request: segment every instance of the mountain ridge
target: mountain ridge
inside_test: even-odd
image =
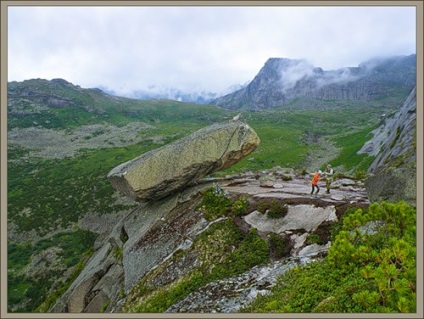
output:
[[[229,109],[262,110],[271,109],[288,104],[297,97],[304,97],[322,100],[374,100],[400,94],[398,102],[401,102],[415,85],[416,67],[416,54],[406,56],[397,56],[386,58],[375,58],[362,63],[357,67],[348,67],[330,71],[325,71],[319,67],[315,67],[303,59],[269,58],[256,76],[247,86],[235,92],[216,99],[209,103]]]

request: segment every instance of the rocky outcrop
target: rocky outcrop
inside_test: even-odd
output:
[[[267,293],[275,283],[277,276],[296,265],[318,258],[327,251],[330,245],[328,227],[339,219],[345,208],[355,202],[359,207],[369,205],[364,189],[354,181],[335,182],[332,194],[315,197],[310,197],[310,178],[290,170],[291,180],[282,180],[289,170],[276,169],[261,173],[275,176],[275,182],[283,186],[279,188],[261,188],[260,174],[240,175],[222,179],[205,179],[200,183],[179,191],[162,199],[141,203],[118,222],[87,263],[84,269],[57,303],[50,311],[55,312],[122,312],[131,310],[131,302],[135,303],[144,295],[137,295],[137,286],[144,280],[153,291],[158,291],[163,287],[171,285],[190,273],[204,262],[196,249],[192,249],[199,237],[216,223],[226,221],[227,216],[212,220],[205,219],[205,212],[199,208],[204,191],[217,182],[229,196],[247,195],[251,203],[275,200],[288,206],[288,214],[283,218],[271,219],[255,210],[255,203],[249,212],[236,223],[243,232],[255,227],[265,239],[271,232],[287,239],[287,259],[277,259],[268,264],[256,267],[245,273],[227,279],[209,283],[196,292],[170,307],[166,312],[233,312],[249,302],[258,294]],[[312,234],[319,236],[321,243],[308,243],[308,236]],[[212,296],[204,293],[207,291],[217,292]],[[214,247],[204,247],[213,251]],[[208,239],[204,245],[210,244]]]
[[[286,238],[287,256],[263,265],[259,265],[239,275],[211,282],[190,294],[185,298],[169,307],[165,312],[170,313],[227,313],[236,312],[251,301],[259,294],[267,294],[275,284],[278,276],[295,266],[302,265],[325,255],[331,245],[329,227],[339,220],[344,208],[356,201],[357,207],[364,207],[369,204],[363,189],[359,187],[355,189],[347,188],[341,185],[335,188],[332,195],[323,195],[318,198],[309,196],[309,178],[304,178],[297,174],[289,181],[282,181],[276,173],[276,182],[283,184],[283,188],[275,189],[261,187],[258,176],[247,178],[243,175],[218,181],[222,188],[229,196],[248,195],[250,202],[278,201],[281,205],[285,201],[288,208],[288,214],[282,218],[271,219],[264,214],[254,210],[243,217],[237,222],[240,228],[247,227],[247,231],[251,228],[256,228],[263,238],[269,238],[270,234]],[[184,256],[179,259],[166,258],[167,260],[146,275],[148,286],[153,285],[157,292],[165,285],[177,280],[192,271],[202,263],[198,255],[185,244]],[[129,311],[133,309],[130,305],[137,304],[137,300],[143,300],[143,295],[134,296],[134,292],[127,297],[131,300],[124,310]],[[313,234],[319,237],[319,243],[310,243],[308,237]],[[207,223],[207,227],[199,228],[198,235],[212,223]],[[197,246],[195,237],[192,246]],[[209,240],[217,244],[212,236]],[[356,185],[355,181],[350,181],[352,185]],[[207,249],[213,250],[213,246]],[[183,254],[180,250],[179,255]],[[276,172],[267,172],[273,174]]]
[[[194,184],[200,178],[233,165],[255,150],[261,140],[250,126],[240,121],[233,121],[222,124],[216,124],[197,131],[177,141],[146,153],[139,157],[118,166],[111,171],[108,176],[112,184],[117,190],[131,198],[141,202],[156,200],[167,196],[181,189]]]
[[[375,158],[368,170],[370,176],[366,179],[365,184],[371,201],[385,201],[396,202],[402,200],[414,206],[416,205],[416,89],[414,88],[397,113],[391,118],[386,120],[385,124],[381,126],[374,131],[374,137],[364,145],[358,153],[365,153]]]
[[[306,99],[303,107],[312,107],[317,104],[317,100],[369,100],[402,94],[406,95],[415,85],[416,64],[414,55],[399,57],[395,57],[384,59],[374,59],[361,64],[357,67],[347,67],[336,70],[326,71],[319,67],[315,67],[304,60],[295,60],[283,58],[270,58],[251,82],[245,87],[233,93],[212,100],[209,104],[218,105],[228,109],[240,109],[259,110],[270,109],[288,104],[296,98],[302,97]]]
[[[83,270],[70,287],[53,307],[49,312],[98,312],[107,301],[117,301],[119,292],[122,288],[123,268],[119,261],[119,256],[115,252],[119,249],[115,240],[111,236],[101,247],[88,262]],[[98,307],[93,306],[98,304]]]
[[[278,234],[295,229],[304,229],[309,232],[315,231],[319,225],[326,221],[337,221],[336,211],[334,206],[320,207],[311,207],[311,205],[296,205],[289,208],[285,218],[278,220],[269,219],[265,214],[255,211],[245,217],[245,221],[253,227],[261,231],[270,231]]]
[[[201,197],[201,191],[212,184],[205,183],[194,185],[199,178],[214,171],[225,168],[237,162],[256,148],[259,143],[259,139],[255,132],[246,124],[241,122],[230,122],[222,124],[217,124],[198,131],[176,142],[148,153],[132,161],[120,165],[109,174],[112,184],[119,190],[130,196],[137,194],[136,198],[142,202],[138,207],[123,217],[89,261],[83,271],[53,308],[52,312],[97,312],[101,309],[115,308],[122,294],[133,286],[150,271],[159,265],[176,251],[190,246],[197,234],[207,227],[209,223],[196,209]]]
[[[416,200],[417,196],[416,191],[416,168],[398,168],[383,166],[381,166],[377,171],[365,180],[365,185],[367,189],[369,197],[372,202],[382,202],[380,201],[395,202],[404,201],[412,206],[416,206]]]
[[[207,227],[208,223],[195,209],[199,202],[202,190],[212,185],[205,183],[194,187],[186,191],[169,196],[163,200],[142,204],[124,217],[115,227],[109,236],[90,259],[84,269],[66,292],[51,310],[51,312],[98,312],[103,308],[107,311],[119,311],[118,303],[126,292],[150,271],[158,266],[178,250],[188,247],[199,231]]]
[[[249,271],[237,276],[211,283],[190,294],[184,299],[168,308],[165,312],[168,313],[233,313],[239,311],[241,307],[247,304],[259,295],[264,295],[276,284],[278,276],[283,274],[292,268],[301,264],[296,260],[280,260],[267,265],[254,267]]]
[[[362,148],[358,151],[359,155],[364,153],[376,157],[367,170],[371,173],[375,172],[378,168],[384,165],[405,167],[416,162],[416,154],[415,150],[416,144],[416,88],[414,88],[409,95],[401,107],[392,118],[388,118],[383,125],[373,131],[374,135],[372,139],[366,142]]]

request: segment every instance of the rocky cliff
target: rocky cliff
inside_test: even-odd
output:
[[[95,252],[77,278],[50,311],[59,312],[234,312],[258,294],[268,291],[275,282],[276,276],[297,265],[319,257],[326,253],[330,244],[329,227],[339,219],[346,208],[354,202],[357,207],[364,207],[369,204],[362,184],[349,180],[335,181],[332,195],[310,198],[310,178],[291,170],[278,168],[258,174],[249,173],[222,179],[200,178],[212,171],[207,169],[198,174],[190,174],[194,180],[188,181],[184,179],[184,169],[175,173],[174,180],[184,180],[184,183],[176,183],[171,193],[164,193],[149,201],[144,200],[117,223],[110,235],[95,244]],[[210,148],[218,150],[219,157],[213,161],[202,160],[211,167],[226,167],[252,152],[259,141],[254,132],[247,124],[240,122],[229,122],[204,129],[183,140],[186,149],[196,153]],[[130,174],[131,168],[140,173],[148,163],[138,159],[135,163],[125,163],[111,172],[110,176]],[[184,157],[184,167],[191,167],[201,156],[197,154],[190,157]],[[264,188],[261,182],[262,175],[272,175],[275,183]],[[140,186],[126,185],[131,191],[143,185],[144,175],[140,174]],[[180,296],[164,300],[159,298],[164,293]],[[207,208],[206,196],[212,196],[215,203]],[[205,291],[216,291],[210,299],[203,296]],[[276,217],[271,215],[275,209],[284,213]],[[166,158],[167,161],[179,161],[179,156]],[[155,185],[164,183],[158,178]],[[148,157],[161,156],[158,152]],[[226,204],[221,212],[216,210]],[[155,298],[160,299],[155,307]]]
[[[240,109],[257,110],[270,109],[287,104],[297,98],[305,98],[310,100],[371,100],[385,98],[389,96],[393,97],[399,95],[404,96],[415,86],[416,63],[414,55],[375,59],[363,63],[356,67],[347,67],[336,70],[326,71],[319,67],[315,67],[304,60],[295,60],[283,58],[270,58],[251,82],[245,87],[235,92],[216,99],[209,103],[229,109]],[[304,107],[311,107],[314,103],[305,103]]]
[[[358,153],[364,153],[375,157],[368,170],[371,175],[366,181],[367,187],[371,201],[395,201],[405,200],[411,205],[416,206],[416,96],[416,87],[411,92],[399,110],[392,118],[387,118],[384,124],[374,130],[374,137],[365,144]]]
[[[393,166],[402,167],[415,166],[416,160],[416,154],[415,150],[416,146],[416,88],[414,87],[400,108],[391,118],[387,118],[383,124],[373,131],[374,136],[359,150],[359,154],[367,154],[376,157],[367,170],[372,173],[380,167],[387,164]]]
[[[122,164],[110,172],[109,177],[114,187],[130,197],[145,203],[129,213],[120,221],[106,241],[102,243],[86,267],[57,304],[52,309],[56,312],[96,312],[107,302],[116,305],[122,291],[127,291],[149,272],[182,247],[189,245],[197,234],[210,225],[195,209],[199,202],[200,192],[206,186],[195,186],[198,179],[219,169],[227,167],[239,161],[254,150],[260,142],[256,134],[246,123],[232,121],[221,124],[217,124],[195,132],[184,138],[166,146],[147,153],[137,159]],[[193,186],[187,191],[183,191],[189,186]]]

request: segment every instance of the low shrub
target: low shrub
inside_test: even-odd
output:
[[[319,245],[323,244],[319,235],[315,234],[310,234],[312,235],[307,236],[306,241],[307,244],[309,245],[313,244],[317,244]]]
[[[271,233],[268,240],[269,245],[270,249],[270,253],[271,253],[273,257],[278,259],[284,257],[286,254],[289,247],[288,246],[285,238],[281,236],[274,233]]]
[[[249,203],[246,196],[242,195],[244,196],[241,196],[236,200],[232,203],[231,208],[231,212],[236,216],[242,216],[246,215],[247,211],[248,211]]]
[[[281,177],[282,181],[291,181],[293,179],[292,176],[288,175],[282,175]]]
[[[276,219],[285,217],[288,212],[288,208],[286,205],[282,206],[276,201],[272,201],[270,204],[269,211],[268,209],[267,217],[272,219]]]
[[[366,176],[366,171],[364,170],[358,170],[355,172],[354,179],[357,180],[364,180]]]
[[[269,208],[269,204],[265,202],[259,202],[257,205],[257,209],[260,213],[265,214],[268,208]]]
[[[226,196],[225,192],[218,192],[214,187],[210,187],[212,188],[207,189],[204,194],[201,202],[197,208],[205,212],[205,218],[210,221],[226,215],[229,211],[233,203],[230,198]]]

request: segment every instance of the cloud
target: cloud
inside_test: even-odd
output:
[[[292,62],[282,70],[281,75],[281,84],[284,92],[293,88],[299,80],[312,77],[314,73],[314,68],[311,64],[304,60],[300,60],[294,61]]]
[[[394,7],[365,7],[247,6],[155,6],[106,7],[14,6],[8,8],[8,81],[20,81],[31,78],[63,78],[82,87],[106,87],[122,95],[129,94],[135,90],[148,90],[150,86],[171,88],[188,91],[198,91],[223,92],[232,85],[242,84],[251,81],[270,57],[280,57],[305,60],[312,65],[327,70],[356,66],[374,56],[383,55],[407,55],[415,53],[415,7],[410,6]],[[312,72],[299,66],[299,72]],[[286,76],[295,77],[301,76],[294,73]]]
[[[287,60],[285,59],[281,61],[280,69],[280,83],[282,92],[285,93],[294,88],[300,81],[304,82],[307,81],[309,82],[308,86],[312,89],[319,89],[324,86],[339,83],[347,82],[355,80],[364,75],[363,73],[355,72],[351,72],[352,68],[341,68],[336,70],[326,71],[319,67],[314,67],[312,64],[305,60]]]

